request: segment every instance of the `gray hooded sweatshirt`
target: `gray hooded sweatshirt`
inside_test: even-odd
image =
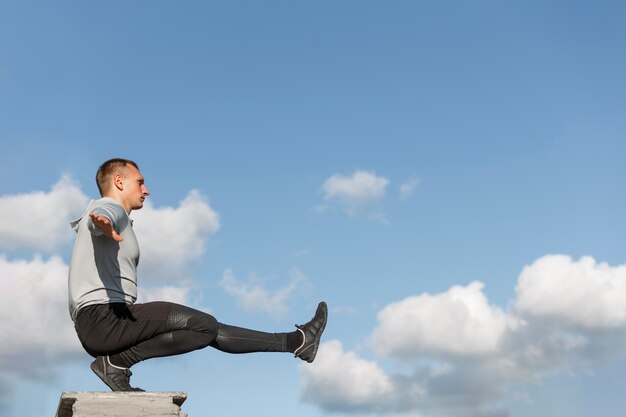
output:
[[[77,235],[70,263],[68,287],[69,293],[69,308],[72,319],[76,321],[77,312],[83,307],[97,304],[122,303],[133,304],[137,298],[137,279],[136,270],[140,254],[138,244],[132,226],[132,221],[121,204],[112,198],[105,197],[90,202],[85,213],[71,224]],[[89,215],[92,211],[109,219],[115,231],[123,238],[123,242],[117,242],[111,238],[106,236],[98,229],[94,225]]]

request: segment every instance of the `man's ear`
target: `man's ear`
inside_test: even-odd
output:
[[[123,179],[121,175],[117,174],[115,174],[113,178],[113,182],[115,186],[119,191],[123,191],[124,188],[123,183]]]

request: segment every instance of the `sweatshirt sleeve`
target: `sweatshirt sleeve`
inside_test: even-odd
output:
[[[105,217],[110,221],[114,230],[119,234],[124,230],[128,222],[128,218],[122,206],[115,202],[103,200],[100,200],[87,215],[92,212]],[[103,235],[102,231],[93,224],[91,217],[88,217],[87,226],[89,230],[93,235],[98,236]]]

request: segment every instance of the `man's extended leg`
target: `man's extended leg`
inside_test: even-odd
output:
[[[217,322],[213,317],[202,312],[184,306],[173,304],[168,317],[169,327],[173,329],[131,347],[124,351],[112,356],[113,360],[122,366],[129,367],[141,361],[151,358],[175,355],[188,352],[210,346],[227,353],[236,354],[259,352],[290,352],[308,362],[312,362],[316,355],[321,335],[325,328],[327,317],[327,304],[321,301],[314,317],[307,323],[297,327],[297,331],[285,333],[268,333],[229,325]]]
[[[315,316],[307,323],[303,325],[296,325],[297,331],[289,333],[267,333],[226,325],[219,323],[217,336],[209,345],[222,351],[230,353],[273,352],[290,352],[305,361],[311,362],[315,359],[321,336],[325,328],[328,313],[326,303],[321,301],[318,306]]]
[[[173,305],[168,316],[168,326],[170,330],[142,342],[112,356],[112,360],[122,366],[129,367],[141,361],[152,358],[176,355],[211,346],[228,353],[273,352],[288,352],[291,338],[291,347],[300,341],[301,337],[294,332],[290,333],[268,333],[226,325],[218,322],[210,315],[181,305]]]

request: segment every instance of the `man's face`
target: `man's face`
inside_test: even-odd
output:
[[[131,165],[126,167],[125,174],[122,178],[124,186],[122,192],[125,206],[128,211],[142,209],[145,198],[150,194],[144,183],[144,178],[137,168]]]

